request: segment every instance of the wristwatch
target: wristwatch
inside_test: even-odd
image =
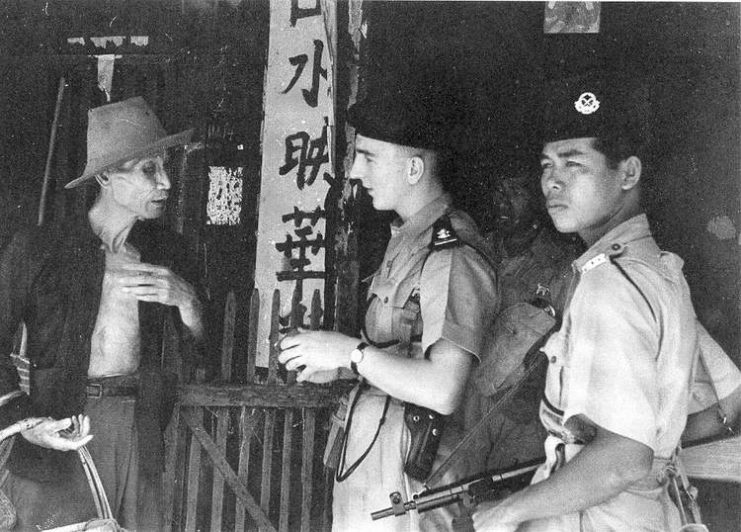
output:
[[[361,342],[350,352],[350,367],[355,375],[359,375],[359,372],[357,366],[364,358],[364,349],[369,346],[366,342]]]

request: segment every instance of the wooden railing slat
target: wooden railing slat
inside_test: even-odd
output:
[[[166,437],[165,473],[163,490],[163,510],[165,518],[163,532],[170,532],[172,529],[172,524],[173,516],[180,515],[182,504],[181,498],[182,496],[181,490],[183,481],[182,467],[178,467],[178,453],[180,450],[180,442],[184,442],[186,434],[185,429],[180,421],[180,407],[175,407],[173,412]],[[179,501],[178,505],[175,501]]]
[[[198,444],[195,432],[193,432],[190,441],[190,448],[187,472],[188,474],[186,511],[185,528],[185,532],[195,532],[196,527],[197,504],[199,485],[200,467],[200,447]],[[185,419],[203,414],[199,411],[195,412],[188,410],[183,410],[181,413]]]
[[[260,410],[254,408],[242,407],[240,413],[240,448],[238,468],[238,478],[243,484],[247,485],[247,479],[249,472],[251,444],[256,425],[260,417]],[[246,508],[242,502],[238,499],[236,503],[235,531],[240,532],[245,531],[245,516]]]
[[[269,349],[268,372],[267,382],[270,384],[277,382],[278,359],[279,351],[275,343],[279,340],[280,291],[277,288],[273,293],[271,313],[271,324],[269,338]]]
[[[301,478],[302,493],[301,512],[301,532],[311,532],[311,519],[312,505],[313,483],[313,468],[315,441],[315,412],[311,409],[303,409],[302,414],[303,420]]]
[[[236,306],[236,297],[234,292],[230,291],[226,297],[224,316],[222,342],[221,365],[221,377],[223,381],[227,382],[231,381],[232,375],[233,354],[235,338]]]
[[[301,305],[300,294],[298,287],[294,290],[292,301],[292,309],[290,317],[290,327],[294,329],[301,327],[303,328],[302,317],[299,311]],[[296,383],[297,372],[294,370],[286,372],[286,384],[292,385]]]
[[[331,530],[332,526],[331,509],[332,491],[334,478],[331,470],[325,468],[324,473],[323,504],[322,519],[322,530]]]
[[[276,409],[270,409],[266,411],[264,426],[262,463],[260,505],[265,514],[269,513],[272,478],[272,466],[273,456],[272,452],[276,419]]]
[[[300,327],[304,327],[303,319],[304,309],[302,302],[303,295],[302,286],[300,283],[296,283],[292,294],[290,320],[289,324],[292,329],[296,329]],[[294,370],[286,372],[286,383],[290,385],[296,383],[297,372]]]
[[[237,476],[229,465],[225,457],[219,450],[216,445],[207,433],[200,418],[189,411],[184,411],[183,418],[191,429],[193,436],[208,455],[213,462],[214,466],[219,469],[225,480],[234,491],[235,495],[240,498],[247,508],[251,515],[257,522],[260,529],[269,532],[276,532],[267,515],[257,504],[249,492],[244,484],[240,482]]]
[[[320,292],[318,289],[315,289],[313,293],[311,305],[310,318],[310,326],[311,330],[317,330],[321,328],[321,322],[323,314]]]
[[[281,476],[281,487],[279,528],[279,532],[288,532],[289,528],[290,510],[291,473],[292,457],[293,433],[294,409],[285,410],[284,418],[283,435],[283,444]]]
[[[257,344],[259,321],[260,299],[259,289],[255,288],[252,292],[250,302],[249,319],[247,345],[247,356],[246,383],[252,383],[255,379],[255,372],[257,356]]]
[[[211,530],[221,530],[222,526],[224,485],[224,477],[217,468],[214,468],[213,475],[211,518]],[[219,408],[216,412],[217,421],[216,436],[216,444],[219,451],[226,457],[226,452],[227,438],[229,426],[229,408]]]
[[[243,385],[231,384],[217,384],[211,385],[182,385],[178,387],[179,402],[182,406],[223,407],[229,406],[238,407],[245,406],[271,408],[320,408],[332,406],[341,394],[347,390],[347,386],[304,385],[306,384],[288,386],[281,384],[247,384]]]

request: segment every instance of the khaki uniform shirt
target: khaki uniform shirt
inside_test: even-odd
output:
[[[395,221],[382,265],[372,277],[365,323],[366,340],[379,346],[395,341],[405,334],[403,313],[406,302],[415,292],[419,292],[420,314],[411,331],[412,341],[408,349],[400,343],[386,348],[398,356],[424,357],[425,352],[440,339],[446,339],[477,358],[481,352],[484,333],[496,313],[497,299],[495,275],[487,260],[468,244],[429,252],[434,222],[447,213],[460,240],[475,246],[486,246],[472,220],[463,212],[451,209],[449,196],[443,195],[426,206],[402,224]],[[393,399],[377,440],[366,458],[348,479],[334,485],[333,526],[334,531],[391,530],[398,531],[451,530],[452,515],[449,508],[371,521],[370,512],[389,507],[389,494],[399,490],[406,501],[423,486],[402,472],[410,441],[408,431],[404,423],[402,403]],[[368,448],[378,427],[386,397],[379,389],[371,388],[362,392],[354,410],[347,443],[346,464],[351,465]],[[440,453],[457,439],[455,416],[448,416]]]
[[[688,287],[682,273],[682,260],[673,254],[661,251],[651,236],[646,216],[639,215],[623,223],[605,235],[574,263],[575,286],[559,332],[550,338],[543,350],[549,361],[544,400],[541,405],[541,419],[549,435],[545,443],[547,463],[537,472],[534,482],[544,479],[564,461],[570,460],[594,435],[576,418],[581,415],[603,428],[646,445],[654,451],[655,467],[651,474],[614,498],[579,513],[526,523],[525,530],[609,530],[656,531],[670,530],[676,522],[676,512],[659,480],[660,471],[679,443],[688,412],[691,385],[697,361],[697,330]]]

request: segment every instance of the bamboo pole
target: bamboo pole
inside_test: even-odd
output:
[[[48,191],[54,152],[55,150],[57,132],[61,107],[63,101],[64,91],[66,84],[65,76],[62,76],[59,81],[53,121],[50,134],[49,146],[47,156],[43,181],[39,207],[38,218],[37,223],[39,226],[43,225],[45,214],[45,208],[47,200]]]

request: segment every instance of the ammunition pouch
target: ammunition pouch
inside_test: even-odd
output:
[[[410,403],[404,403],[404,421],[410,433],[411,441],[404,467],[404,472],[410,477],[423,483],[431,472],[441,439],[442,433],[445,423],[445,416],[427,408]]]

